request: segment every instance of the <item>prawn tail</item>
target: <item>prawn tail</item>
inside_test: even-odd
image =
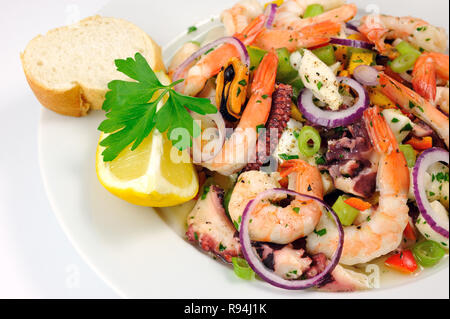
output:
[[[413,78],[412,82],[414,90],[429,101],[434,101],[436,97],[436,71],[433,60],[425,55],[422,55],[417,61],[414,68],[413,74]]]
[[[276,79],[278,63],[278,57],[275,52],[270,52],[265,55],[262,61],[255,73],[254,78],[251,89],[252,94],[258,94],[270,96],[273,94],[275,88],[274,84]]]
[[[373,145],[378,152],[382,154],[390,154],[395,151],[399,149],[398,143],[391,129],[382,115],[380,108],[377,106],[369,109],[364,113],[364,120],[370,136]]]
[[[264,24],[265,26],[266,19],[265,15],[261,15],[256,18],[240,33],[235,34],[234,37],[238,39],[246,45],[251,45],[255,40],[265,29]]]

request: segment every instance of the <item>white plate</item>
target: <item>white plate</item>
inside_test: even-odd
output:
[[[180,231],[168,226],[177,213],[159,215],[151,209],[132,206],[112,196],[98,183],[95,172],[95,154],[98,135],[97,127],[104,117],[103,112],[92,112],[89,116],[80,119],[64,117],[42,108],[39,134],[41,171],[51,205],[62,226],[78,252],[109,285],[122,296],[133,298],[337,298],[428,298],[432,297],[449,298],[448,262],[426,275],[394,287],[354,294],[326,294],[312,291],[300,292],[289,292],[274,288],[262,282],[247,283],[236,278],[231,270],[201,253],[179,236]],[[100,13],[109,16],[124,18],[139,25],[163,46],[167,46],[170,41],[186,31],[188,27],[202,21],[208,22],[213,15],[218,15],[222,9],[234,4],[234,0],[220,1],[201,0],[191,1],[111,1]],[[441,0],[423,1],[411,1],[372,0],[368,1],[355,1],[360,7],[396,15],[415,15],[448,29],[448,1]],[[378,6],[366,6],[378,2]]]

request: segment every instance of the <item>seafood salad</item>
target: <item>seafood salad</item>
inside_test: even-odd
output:
[[[186,79],[177,89],[187,95],[209,98],[220,112],[221,122],[201,117],[203,133],[212,128],[217,141],[205,153],[206,142],[199,142],[200,155],[195,161],[202,186],[195,206],[187,218],[187,239],[223,262],[232,264],[237,275],[244,279],[251,279],[255,274],[272,285],[289,290],[313,288],[328,291],[354,291],[375,288],[362,266],[374,263],[398,273],[413,275],[438,264],[448,254],[449,138],[449,62],[446,31],[418,18],[370,15],[356,21],[357,7],[342,0],[298,0],[276,1],[263,6],[257,0],[244,0],[220,14],[224,27],[202,44],[194,42],[185,43],[173,59],[169,70],[173,80]]]
[[[185,222],[186,237],[193,245],[233,268],[237,276],[245,280],[262,280],[276,287],[289,290],[316,289],[333,292],[349,292],[378,288],[379,281],[369,274],[389,272],[403,278],[414,277],[430,268],[442,266],[448,258],[449,230],[449,59],[447,52],[448,37],[445,30],[416,17],[358,13],[357,6],[344,0],[280,0],[265,4],[255,0],[242,0],[220,14],[221,25],[212,29],[198,41],[184,43],[172,58],[165,77],[153,72],[141,56],[116,62],[118,69],[140,83],[111,82],[103,109],[111,112],[100,128],[106,135],[101,144],[105,163],[117,171],[120,163],[134,174],[151,171],[153,184],[141,179],[133,185],[155,185],[161,189],[147,188],[147,197],[140,195],[130,202],[143,206],[162,207],[191,203]],[[154,170],[128,164],[151,153],[150,162],[158,166]],[[133,103],[132,115],[117,106]],[[136,93],[136,97],[122,97],[124,87]],[[168,165],[164,158],[170,155],[182,155]],[[168,201],[169,186],[178,185]],[[152,144],[151,152],[138,151]],[[189,34],[197,32],[197,27],[190,27]],[[131,150],[124,148],[134,143]]]

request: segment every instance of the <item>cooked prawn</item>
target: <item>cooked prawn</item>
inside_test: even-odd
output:
[[[349,21],[355,17],[357,13],[357,9],[356,5],[352,4],[346,4],[331,10],[323,13],[317,16],[303,19],[294,11],[290,11],[286,10],[284,11],[280,10],[281,12],[277,14],[273,26],[274,29],[283,30],[290,30],[300,32],[304,28],[308,26],[314,25],[325,22],[332,23],[341,23]]]
[[[238,51],[232,44],[224,44],[201,58],[187,73],[182,91],[186,95],[194,96],[202,90],[207,80],[218,74],[223,66],[233,57],[239,57]],[[266,19],[264,15],[261,15],[254,20],[243,32],[235,35],[235,37],[242,41],[246,45],[252,44],[256,38],[264,28],[264,24]]]
[[[428,51],[444,53],[447,48],[447,36],[446,31],[442,28],[436,27],[423,20],[412,17],[397,17],[385,15],[369,15],[361,18],[362,23],[359,30],[367,39],[376,45],[378,51],[383,54],[387,52],[388,48],[385,43],[385,39],[401,39],[409,42],[419,48],[422,48]]]
[[[264,30],[257,38],[254,44],[258,47],[265,50],[270,50],[282,48],[286,48],[291,52],[292,52],[300,48],[308,48],[317,46],[328,43],[331,36],[338,34],[341,30],[341,24],[336,22],[325,21],[316,24],[305,26],[298,31],[294,30],[284,30],[280,29]]]
[[[449,118],[437,109],[434,105],[423,98],[417,93],[383,73],[384,72],[380,72],[379,75],[380,89],[384,94],[404,111],[413,114],[433,128],[445,143],[449,147]]]
[[[290,204],[285,207],[276,206],[269,201],[262,201],[252,213],[252,221],[249,226],[250,238],[255,241],[276,243],[279,244],[288,244],[313,232],[322,214],[322,208],[315,202],[297,196]],[[232,220],[238,223],[247,204],[259,194],[264,191],[281,187],[274,177],[262,172],[256,171],[251,171],[241,175],[233,192],[229,205],[229,210]],[[295,190],[300,193],[321,198],[323,197],[323,185],[320,172],[318,168],[299,160],[285,162],[282,166],[282,177],[289,175],[294,181]],[[281,200],[284,198],[272,198],[271,200]]]
[[[245,28],[249,25],[251,21],[263,13],[263,8],[261,4],[256,0],[244,0],[239,2],[230,9],[223,11],[221,15],[221,20],[224,25],[226,30],[226,34],[230,36],[239,33],[243,32]]]
[[[436,89],[437,77],[445,81],[449,81],[449,55],[438,53],[423,53],[418,59],[415,64],[412,76],[412,83],[415,91],[430,102],[435,100],[436,96]]]
[[[377,184],[380,191],[380,195],[378,207],[369,220],[358,226],[344,227],[344,247],[340,263],[346,265],[354,265],[368,262],[374,259],[387,254],[398,248],[402,240],[403,233],[408,223],[408,215],[409,209],[407,204],[410,181],[410,176],[405,157],[399,150],[399,146],[393,133],[386,121],[381,115],[378,106],[365,111],[364,119],[372,142],[381,159],[377,179]],[[311,234],[307,239],[307,248],[310,253],[323,253],[328,257],[333,256],[338,244],[338,236],[336,228],[330,218],[325,214],[318,226],[318,229],[327,229],[327,233],[322,236]]]
[[[252,157],[256,152],[257,139],[256,128],[261,125],[265,125],[268,119],[270,113],[272,101],[272,95],[274,91],[278,64],[278,56],[273,52],[269,52],[263,59],[255,73],[251,88],[251,95],[237,128],[231,136],[225,143],[218,155],[212,160],[201,165],[212,171],[215,171],[223,175],[230,175],[241,170],[248,164]]]
[[[449,113],[449,88],[447,87],[438,87],[436,97],[434,103],[437,106],[444,112],[448,115]]]

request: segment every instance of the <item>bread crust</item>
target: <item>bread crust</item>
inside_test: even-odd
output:
[[[84,87],[76,82],[70,89],[60,90],[49,88],[42,84],[39,80],[34,78],[28,71],[25,66],[24,53],[21,53],[21,60],[23,69],[28,83],[39,102],[45,107],[57,113],[68,116],[77,117],[86,116],[91,109],[96,110],[101,110],[108,89],[105,86],[105,90]],[[159,45],[148,35],[142,30],[152,44],[154,49],[154,61],[151,61],[155,71],[162,70],[166,71],[162,57],[162,51]],[[100,16],[93,16],[80,21],[81,23],[90,19],[96,19]]]

